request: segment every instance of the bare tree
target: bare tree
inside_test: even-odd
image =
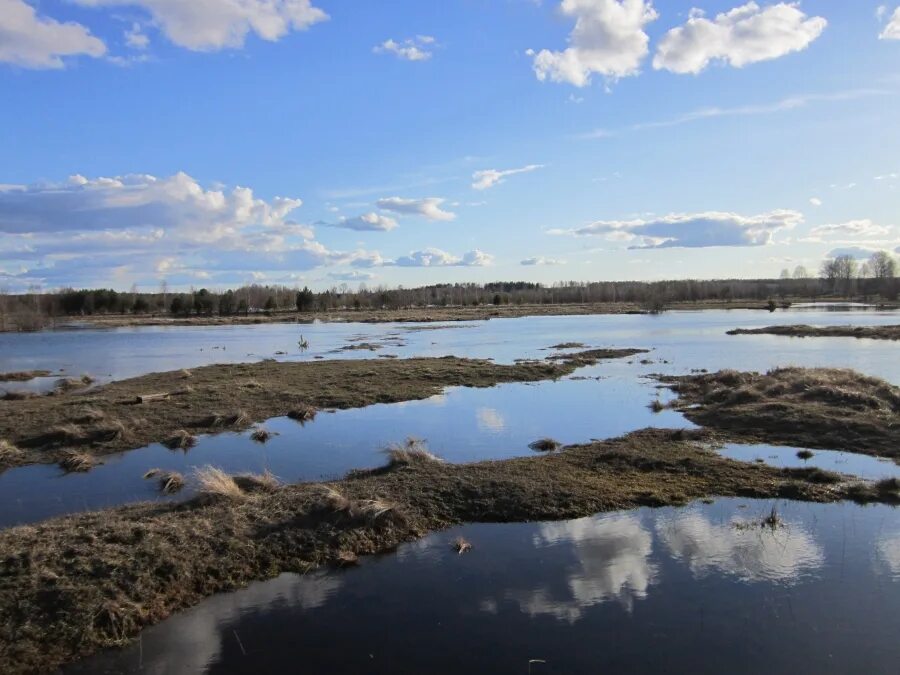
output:
[[[886,279],[895,277],[896,267],[896,262],[892,256],[886,251],[879,251],[872,254],[867,264],[870,275],[876,279]]]

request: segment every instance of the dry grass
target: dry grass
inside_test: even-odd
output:
[[[214,428],[241,428],[249,425],[253,422],[243,410],[239,410],[229,415],[217,414],[211,414],[200,423],[204,426]]]
[[[5,440],[0,440],[0,463],[15,461],[23,456],[23,451],[11,443]]]
[[[389,516],[398,519],[403,520],[403,514],[395,503],[382,498],[351,500],[334,487],[330,485],[322,485],[319,509],[356,522],[363,522],[371,525]]]
[[[453,546],[459,555],[466,553],[472,550],[472,544],[465,539],[461,535],[453,541]]]
[[[698,424],[727,430],[743,439],[761,440],[781,445],[840,450],[900,458],[900,426],[897,421],[900,410],[900,388],[880,379],[863,375],[852,370],[840,369],[787,367],[770,370],[765,374],[724,370],[716,373],[659,378],[674,388],[679,396],[676,405],[690,420]]]
[[[529,448],[535,451],[542,452],[552,452],[561,448],[563,444],[551,438],[541,438],[529,444]]]
[[[188,379],[192,377],[193,377],[193,373],[188,369],[183,369],[180,371],[180,375],[182,379]]]
[[[29,391],[16,390],[14,391],[5,391],[2,396],[2,400],[9,401],[20,401],[38,398],[41,396],[37,392]]]
[[[301,424],[314,419],[317,412],[313,406],[307,405],[302,405],[297,407],[296,407],[287,413],[287,417],[293,420],[300,422]]]
[[[95,408],[88,407],[80,411],[75,421],[81,424],[89,424],[101,422],[106,418],[106,413],[102,410]]]
[[[272,438],[275,434],[271,432],[264,428],[261,427],[256,429],[251,433],[250,438],[255,442],[263,444]]]
[[[383,449],[388,458],[388,467],[397,467],[410,465],[423,462],[442,462],[443,460],[429,451],[426,444],[423,440],[410,437],[403,444],[392,444]]]
[[[97,461],[92,455],[86,453],[70,450],[65,453],[59,462],[59,466],[68,473],[77,472],[86,472],[92,469],[96,465]]]
[[[658,399],[656,399],[647,406],[652,412],[656,413],[660,413],[666,409],[666,405]]]
[[[234,501],[239,501],[245,499],[246,495],[232,476],[220,469],[212,466],[206,466],[195,470],[195,478],[199,486],[199,493],[208,496],[219,497]]]
[[[728,331],[727,335],[766,334],[780,336],[786,336],[806,338],[811,337],[845,337],[890,340],[900,340],[900,325],[870,326],[826,326],[822,327],[805,325],[782,325],[751,329],[736,329]]]
[[[233,477],[234,481],[242,491],[250,493],[255,492],[273,492],[282,487],[282,482],[270,471],[267,468],[262,474],[253,474],[251,473],[238,475]]]
[[[183,475],[174,471],[167,471],[159,469],[152,469],[144,474],[144,479],[158,479],[158,490],[164,494],[174,494],[180,491],[185,485],[185,481]]]
[[[187,450],[193,447],[197,444],[197,437],[187,431],[182,429],[175,432],[168,438],[161,443],[170,450]]]
[[[47,370],[32,370],[30,371],[23,371],[0,373],[0,381],[11,381],[22,382],[31,380],[40,377],[48,377],[53,374]]]
[[[68,377],[59,379],[55,384],[54,387],[57,391],[63,393],[87,387],[95,381],[90,375],[84,375],[79,378]]]

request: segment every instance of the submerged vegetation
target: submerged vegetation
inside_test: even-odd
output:
[[[900,388],[880,379],[863,375],[852,370],[815,368],[777,368],[764,374],[726,370],[714,373],[660,378],[677,392],[679,397],[674,406],[692,421],[703,426],[722,430],[740,440],[759,440],[776,444],[845,451],[900,459]]]
[[[499,383],[536,381],[563,377],[579,367],[641,351],[607,349],[552,356],[552,361],[535,361],[502,366],[489,361],[451,357],[368,361],[344,360],[299,363],[266,361],[256,363],[208,366],[194,369],[188,379],[183,371],[155,373],[96,387],[89,391],[71,390],[52,395],[0,403],[0,436],[24,450],[21,454],[0,455],[0,469],[19,464],[60,462],[70,449],[96,456],[161,442],[171,449],[187,450],[196,443],[196,434],[243,430],[272,417],[286,415],[302,423],[314,419],[316,408],[346,408],[427,398],[450,386],[489,387]],[[235,382],[264,382],[266,386],[234,386]],[[185,378],[191,381],[190,389],[184,386]]]
[[[780,336],[805,337],[845,337],[887,340],[900,340],[900,325],[868,326],[820,326],[798,325],[781,325],[750,329],[734,329],[727,332],[728,335],[753,335],[764,334]]]
[[[561,452],[523,458],[460,465],[443,462],[415,460],[368,471],[355,471],[342,481],[281,486],[272,476],[231,476],[211,466],[197,472],[200,495],[187,503],[138,505],[50,520],[0,531],[0,672],[47,671],[104,647],[124,644],[145,627],[214,593],[228,590],[287,571],[305,572],[322,565],[351,565],[358,556],[384,551],[433,531],[466,522],[505,522],[575,518],[604,511],[682,503],[714,496],[797,499],[824,502],[848,498],[888,501],[895,497],[875,486],[847,484],[839,476],[826,482],[806,470],[789,470],[728,460],[709,450],[709,433],[647,429],[618,439],[564,448]]]

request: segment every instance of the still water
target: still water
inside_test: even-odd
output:
[[[219,595],[144,632],[140,640],[125,649],[109,651],[68,669],[73,673],[438,673],[781,673],[895,673],[900,655],[900,512],[890,508],[724,499],[710,505],[697,503],[684,508],[642,509],[556,523],[466,525],[402,546],[395,554],[368,558],[357,569],[282,576],[231,594]],[[785,524],[776,530],[752,526],[775,505]],[[470,554],[458,555],[450,544],[461,535],[474,545]]]
[[[648,376],[654,373],[682,374],[693,369],[737,368],[763,370],[780,365],[850,367],[900,383],[900,365],[896,343],[848,338],[807,339],[770,336],[726,336],[727,329],[780,323],[853,324],[897,323],[897,312],[778,311],[776,313],[745,311],[670,312],[659,316],[532,317],[441,326],[332,324],[62,331],[20,335],[0,334],[0,371],[42,368],[107,374],[108,379],[224,360],[244,361],[288,351],[277,358],[373,358],[371,351],[335,351],[363,340],[385,345],[380,352],[408,356],[464,355],[510,362],[519,357],[545,358],[554,343],[578,341],[590,346],[644,347],[650,354],[588,367],[561,381],[502,385],[488,389],[454,388],[427,400],[319,414],[315,421],[302,426],[285,418],[270,419],[264,426],[278,435],[263,446],[250,441],[249,433],[201,437],[198,445],[187,453],[173,452],[159,445],[110,456],[88,474],[63,474],[56,466],[31,466],[0,473],[0,527],[41,520],[51,516],[159,498],[154,483],[141,478],[148,469],[159,468],[189,474],[197,467],[212,464],[231,472],[271,471],[287,482],[339,477],[351,469],[377,466],[383,462],[382,447],[410,436],[422,438],[436,454],[456,463],[531,454],[527,443],[546,435],[567,444],[609,438],[649,426],[673,428],[693,426],[679,414],[668,410],[653,415],[647,407],[655,398],[665,401],[672,397]],[[818,453],[808,464],[872,479],[896,474],[896,467],[871,458]],[[778,463],[775,456],[802,466],[793,449],[743,450],[735,445],[734,458]],[[291,343],[301,329],[312,347],[304,353]],[[187,499],[194,489],[189,479],[187,489],[171,499]]]

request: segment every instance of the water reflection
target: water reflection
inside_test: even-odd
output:
[[[489,432],[498,433],[503,431],[506,427],[506,423],[502,414],[494,408],[482,407],[477,409],[476,414],[477,425],[480,430]]]
[[[652,536],[637,516],[629,514],[541,525],[533,539],[535,547],[564,545],[572,547],[578,563],[566,572],[566,594],[560,595],[549,586],[526,591],[515,590],[507,592],[506,598],[517,603],[522,611],[531,616],[547,615],[571,623],[580,619],[587,608],[613,599],[630,612],[636,600],[646,598],[649,586],[654,583],[658,569],[648,560],[652,550]]]
[[[776,581],[786,583],[797,583],[803,575],[812,573],[824,563],[824,552],[801,524],[788,522],[774,529],[758,526],[764,515],[749,518],[735,517],[727,522],[713,523],[702,511],[694,509],[657,520],[656,534],[674,559],[686,563],[696,578],[716,573],[731,575],[746,581]]]
[[[132,672],[141,664],[151,673],[268,672],[392,673],[526,672],[529,658],[546,660],[541,673],[639,672],[744,672],[894,673],[900,654],[896,633],[896,609],[900,602],[900,511],[883,506],[777,503],[788,526],[772,532],[735,529],[732,523],[765,514],[774,503],[722,498],[714,504],[609,514],[562,523],[469,525],[433,535],[389,555],[364,559],[358,569],[304,576],[286,575],[229,595],[215,597],[143,633],[142,641],[121,651],[109,651],[68,670],[81,673]],[[450,544],[460,534],[474,544],[472,552],[460,557]]]

